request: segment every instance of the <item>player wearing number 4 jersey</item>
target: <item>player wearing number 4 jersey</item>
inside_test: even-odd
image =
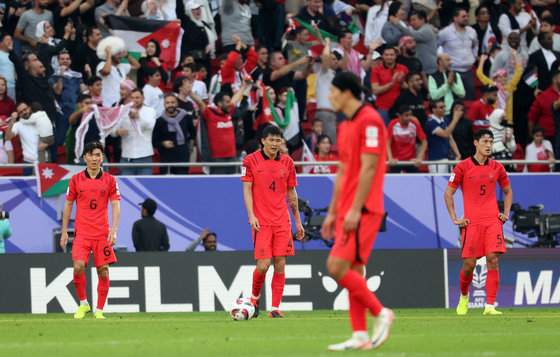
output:
[[[85,270],[89,259],[90,252],[92,253],[98,276],[97,296],[98,298],[97,309],[93,317],[103,319],[103,310],[109,290],[109,276],[108,265],[117,261],[112,247],[116,242],[116,235],[120,214],[120,195],[116,178],[100,170],[103,159],[103,145],[98,142],[90,142],[84,146],[84,159],[87,165],[86,170],[75,175],[71,178],[67,192],[63,216],[62,233],[60,244],[64,250],[68,240],[67,228],[75,200],[77,204],[75,223],[75,231],[72,249],[72,255],[74,266],[74,285],[81,304],[73,317],[81,320],[90,309],[87,299]],[[108,205],[110,201],[112,208],[112,228],[110,229],[108,217]]]
[[[508,177],[504,168],[501,164],[489,158],[494,140],[491,130],[481,129],[476,131],[474,135],[475,155],[459,163],[454,170],[451,176],[444,196],[448,211],[454,223],[461,228],[463,267],[460,273],[460,283],[461,295],[457,309],[458,316],[467,314],[469,295],[469,286],[472,281],[477,259],[485,256],[488,270],[486,280],[487,299],[484,314],[491,315],[498,315],[502,313],[494,309],[494,305],[499,285],[498,259],[501,254],[506,252],[502,226],[508,219],[513,198],[513,194]],[[460,185],[462,190],[465,214],[463,218],[457,219],[454,207],[453,196]],[[504,203],[504,212],[500,214],[495,195],[497,182],[505,194]]]
[[[272,295],[272,308],[269,317],[274,318],[284,318],[279,309],[285,283],[285,267],[286,257],[294,254],[290,217],[286,201],[286,197],[294,217],[297,231],[296,237],[299,241],[304,235],[298,208],[298,197],[295,188],[297,184],[295,166],[291,158],[279,152],[282,140],[282,131],[276,126],[270,125],[264,129],[262,141],[263,149],[246,156],[243,163],[241,179],[243,183],[244,198],[249,218],[249,223],[253,231],[254,257],[257,262],[257,266],[253,274],[252,293],[251,300],[257,309],[254,317],[258,316],[258,302],[263,284],[272,259],[274,267],[274,273],[271,285]]]

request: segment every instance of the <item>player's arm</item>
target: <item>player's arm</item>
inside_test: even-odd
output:
[[[293,188],[288,189],[287,194],[288,202],[293,215],[295,219],[296,228],[297,230],[296,239],[299,240],[303,239],[304,235],[305,235],[303,226],[302,225],[299,211],[298,202],[298,196],[295,187],[291,187]]]
[[[446,191],[444,195],[446,206],[449,214],[454,224],[457,225],[462,228],[468,225],[471,222],[467,219],[463,218],[459,220],[456,215],[454,207],[454,201],[453,196],[457,190],[457,188],[448,185],[446,189]]]
[[[322,236],[327,239],[331,239],[334,238],[334,233],[335,224],[337,213],[337,204],[341,189],[341,180],[343,176],[345,168],[343,162],[339,161],[339,164],[337,174],[335,178],[332,198],[329,207],[327,215],[324,220],[321,229]]]
[[[73,207],[73,205],[74,201],[66,200],[63,212],[62,223],[62,229],[60,243],[61,248],[64,250],[66,245],[68,241],[68,235],[67,231],[70,218]]]
[[[511,206],[513,201],[513,193],[511,187],[511,185],[508,185],[502,188],[502,189],[505,195],[504,198],[504,212],[499,214],[499,218],[502,222],[506,222],[509,218]]]
[[[254,231],[260,232],[260,225],[257,218],[254,214],[253,207],[253,202],[252,189],[253,183],[251,182],[243,181],[243,191],[244,199],[249,219],[249,223]]]
[[[109,234],[108,240],[110,241],[110,245],[113,246],[116,244],[117,239],[116,235],[120,217],[120,201],[118,200],[113,200],[112,202],[111,200],[112,211],[112,215],[113,223],[110,231]]]
[[[370,192],[378,161],[380,155],[371,153],[363,153],[361,156],[361,168],[360,170],[357,191],[351,208],[344,218],[343,227],[343,231],[346,233],[351,232],[356,230],[359,222],[364,204]]]

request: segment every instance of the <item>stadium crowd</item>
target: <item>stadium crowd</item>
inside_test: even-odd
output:
[[[490,128],[494,134],[493,158],[547,160],[551,164],[506,167],[510,170],[549,171],[560,154],[560,83],[560,6],[559,0],[509,0],[505,2],[472,0],[328,0],[145,0],[12,0],[0,4],[2,24],[0,39],[0,164],[45,162],[80,163],[85,142],[101,140],[106,147],[108,162],[138,163],[163,162],[236,162],[260,148],[259,136],[265,125],[277,125],[284,130],[283,152],[298,160],[334,161],[337,157],[337,124],[346,118],[334,112],[329,99],[330,82],[338,71],[351,71],[363,79],[364,101],[377,109],[388,127],[390,172],[449,172],[445,162],[474,155],[473,132],[480,128]],[[139,57],[127,52],[130,42],[122,40],[110,21],[114,16],[143,18],[147,27],[153,19],[179,24],[184,32],[175,42],[158,41],[154,33]],[[122,167],[119,174],[138,175],[166,173],[168,169]],[[181,54],[176,68],[161,53],[174,45]],[[317,164],[305,172],[334,173],[337,167]],[[212,167],[210,173],[236,173],[236,166]],[[200,169],[171,167],[172,174],[200,173]],[[419,164],[425,159],[438,162],[426,168]],[[398,161],[411,161],[413,166],[395,166]]]

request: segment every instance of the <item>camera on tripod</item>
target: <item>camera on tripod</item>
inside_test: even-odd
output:
[[[537,237],[537,241],[531,245],[526,245],[532,247],[554,247],[560,244],[557,239],[557,236],[560,232],[560,213],[541,213],[544,208],[543,204],[539,205],[529,206],[528,209],[524,209],[517,203],[513,203],[511,210],[513,213],[511,220],[512,220],[514,231],[524,234],[527,234],[529,238]],[[503,211],[503,201],[498,201],[498,205],[501,211]]]
[[[0,204],[0,218],[1,220],[5,219],[9,219],[10,216],[8,211],[4,211],[3,208],[3,204]]]

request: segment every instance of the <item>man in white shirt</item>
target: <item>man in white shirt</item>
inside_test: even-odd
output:
[[[156,68],[152,67],[148,67],[145,71],[147,78],[148,82],[143,88],[144,103],[148,106],[154,109],[156,114],[156,118],[160,117],[164,110],[164,94],[159,87],[159,83],[161,82],[161,74]]]
[[[111,46],[106,46],[105,51],[107,57],[106,61],[103,61],[98,64],[96,71],[97,76],[102,78],[103,89],[102,90],[103,106],[110,107],[118,104],[120,97],[120,83],[126,79],[128,74],[132,71],[140,68],[140,64],[125,51],[120,52],[114,55],[111,55]],[[126,58],[129,63],[121,63],[121,58]]]
[[[122,138],[122,152],[121,163],[151,163],[154,152],[152,144],[152,135],[157,117],[154,109],[144,105],[144,97],[142,91],[136,87],[131,93],[131,97],[133,104],[133,108],[130,113],[128,118],[123,120],[119,128],[114,132]],[[121,175],[152,175],[152,167],[123,167],[119,169]]]
[[[48,144],[40,143],[35,125],[24,125],[22,120],[28,120],[32,113],[30,108],[26,103],[22,102],[17,105],[16,110],[12,115],[8,128],[6,130],[6,135],[5,140],[8,141],[18,135],[21,142],[23,151],[23,158],[25,163],[33,164],[38,162],[38,151],[47,150]],[[26,168],[22,171],[24,176],[30,176],[33,172],[32,168]]]
[[[524,11],[524,6],[525,4],[523,0],[508,0],[509,9],[507,13],[502,14],[499,18],[498,26],[502,34],[504,40],[507,39],[511,32],[519,32],[521,39],[520,47],[523,52],[528,52],[529,44],[527,40],[527,33],[531,32],[535,35],[539,33],[540,25],[539,21],[533,13],[530,14]]]
[[[187,77],[192,83],[192,92],[198,96],[202,100],[206,103],[208,102],[208,92],[207,87],[205,83],[197,79],[197,66],[195,63],[191,63],[183,66],[183,76]],[[189,100],[194,103],[194,101],[192,98],[188,97]]]
[[[327,36],[325,40],[325,45],[321,57],[321,68],[317,71],[316,84],[316,94],[317,108],[315,118],[321,120],[323,127],[322,133],[326,135],[330,138],[332,144],[336,144],[337,130],[337,116],[329,99],[330,87],[336,71],[340,68],[340,56],[339,52],[335,52],[331,53],[330,48],[330,40]]]

